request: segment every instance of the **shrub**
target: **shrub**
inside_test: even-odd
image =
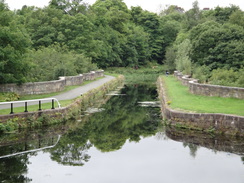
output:
[[[17,94],[12,92],[8,93],[0,93],[0,102],[13,101],[15,101],[19,99],[21,97]]]
[[[205,65],[201,66],[195,65],[193,69],[193,78],[198,79],[200,83],[206,83],[210,77],[211,75],[210,69],[206,66]]]
[[[228,70],[224,69],[217,69],[212,71],[212,75],[210,79],[209,83],[217,85],[231,86],[238,87],[244,87],[244,82],[243,71],[244,73],[243,69],[239,71],[235,71],[232,69]]]

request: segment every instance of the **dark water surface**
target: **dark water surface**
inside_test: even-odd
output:
[[[142,85],[129,85],[121,90],[123,95],[118,95],[114,96],[104,105],[99,108],[94,108],[87,110],[94,113],[84,113],[80,120],[32,132],[29,131],[23,132],[18,136],[12,134],[4,136],[0,138],[0,176],[0,182],[68,183],[154,183],[244,183],[244,142],[240,139],[228,139],[216,138],[202,134],[196,134],[162,127],[162,119],[159,114],[160,109],[150,103],[157,100],[157,93],[154,86]],[[145,102],[143,107],[140,102]]]

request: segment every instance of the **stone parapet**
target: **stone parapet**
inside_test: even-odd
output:
[[[174,72],[175,77],[176,77],[180,80],[182,84],[189,87],[189,91],[194,94],[208,96],[227,97],[237,98],[242,99],[244,99],[244,88],[236,87],[232,87],[216,85],[204,84],[200,84],[197,79],[191,78],[188,76],[184,75],[181,73],[177,71]]]
[[[48,81],[42,82],[35,82],[25,83],[20,85],[14,84],[1,84],[0,87],[0,92],[12,92],[16,93],[20,95],[39,94],[43,94],[57,92],[64,90],[65,86],[68,86],[79,85],[83,83],[83,81],[90,80],[94,80],[95,78],[104,76],[104,71],[102,70],[100,71],[92,71],[89,73],[81,74],[77,76],[67,76],[59,77],[59,80]]]

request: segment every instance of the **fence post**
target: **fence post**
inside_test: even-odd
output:
[[[13,109],[13,103],[11,103],[11,110],[10,114],[14,114]]]
[[[27,107],[27,102],[25,102],[25,111],[23,112],[28,112]]]
[[[41,111],[42,110],[41,107],[41,101],[39,99],[39,109],[37,110]]]
[[[54,99],[52,99],[52,108],[50,109],[55,109],[54,104]]]

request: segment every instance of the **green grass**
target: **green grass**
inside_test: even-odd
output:
[[[117,77],[121,74],[110,72],[112,73],[108,72],[103,73],[106,75],[115,76],[113,77]]]
[[[183,110],[192,112],[205,113],[217,113],[230,114],[244,116],[244,100],[232,98],[212,97],[196,95],[190,93],[188,89],[188,87],[182,85],[175,77],[171,76],[167,77],[163,76],[166,86],[166,91],[168,99],[171,103],[170,106],[172,109]]]

